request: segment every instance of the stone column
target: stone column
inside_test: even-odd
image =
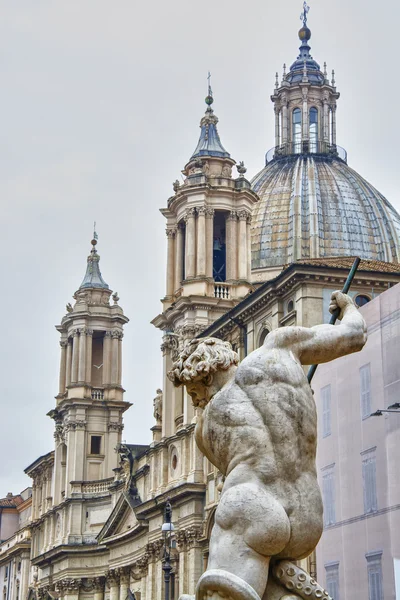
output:
[[[324,142],[329,143],[329,110],[328,101],[324,98],[323,105],[323,136]]]
[[[246,223],[247,225],[246,229],[247,241],[247,279],[250,283],[251,279],[251,223],[252,219],[251,214],[248,214]]]
[[[175,283],[174,287],[176,291],[181,287],[183,279],[183,235],[184,235],[182,226],[178,225],[175,244],[176,249],[175,256]]]
[[[119,600],[119,577],[116,571],[117,570],[113,570],[109,572],[108,577],[108,583],[110,590],[110,600]]]
[[[103,342],[103,385],[109,385],[111,382],[111,355],[112,335],[112,331],[106,331]]]
[[[86,374],[85,379],[86,383],[91,384],[92,366],[92,361],[93,329],[87,329],[86,332]]]
[[[198,217],[197,220],[197,270],[196,275],[199,277],[205,277],[206,273],[206,211],[207,211],[206,207],[199,207],[197,210]]]
[[[66,387],[66,377],[67,357],[67,353],[68,341],[60,341],[61,351],[60,363],[59,386],[59,394],[64,394]]]
[[[195,212],[195,208],[190,208],[185,215],[186,227],[185,270],[185,278],[188,279],[194,278],[196,275],[196,249]]]
[[[104,600],[105,577],[97,577],[93,579],[94,589],[93,600]]]
[[[78,379],[79,382],[85,382],[86,376],[86,328],[80,328],[79,349],[79,358]]]
[[[120,332],[119,330],[114,330],[112,333],[111,356],[111,385],[117,385],[118,381],[118,364],[119,346],[118,348]]]
[[[309,91],[305,88],[304,87],[302,91],[303,93],[303,104],[302,127],[302,140],[305,141],[309,140],[309,129],[308,106],[308,100],[307,96]]]
[[[275,147],[279,147],[280,143],[280,126],[279,122],[280,114],[280,110],[276,105],[274,109],[275,115]]]
[[[286,144],[288,141],[288,110],[287,103],[288,102],[284,101],[282,109],[283,132],[283,144]]]
[[[175,259],[175,243],[176,229],[166,229],[166,233],[168,242],[167,255],[167,278],[166,280],[167,296],[171,297],[174,293],[174,281]]]
[[[81,418],[74,421],[75,435],[75,444],[74,455],[77,459],[74,466],[74,476],[72,480],[79,481],[84,481],[84,465],[86,465],[86,460],[85,463],[82,459],[85,455],[85,439],[86,421]],[[81,457],[80,461],[78,457]]]
[[[336,146],[336,110],[337,108],[335,103],[332,107],[332,145],[335,146]]]
[[[212,208],[207,208],[206,211],[206,277],[212,279],[213,277],[213,240],[214,218],[215,210]]]
[[[122,378],[122,342],[123,334],[121,331],[118,340],[118,365],[117,380],[117,384],[121,386]]]
[[[129,568],[123,568],[121,569],[120,580],[120,591],[119,600],[126,600],[128,593],[129,584],[130,580]]]
[[[174,389],[174,415],[175,427],[176,429],[180,428],[183,424],[183,414],[184,410],[183,399],[184,398],[183,393],[183,386]]]
[[[77,383],[78,379],[79,355],[79,329],[74,329],[73,334],[72,357],[71,383]]]
[[[239,280],[247,280],[247,225],[248,211],[241,211],[239,214],[239,238],[238,242],[239,256]]]
[[[227,281],[234,281],[238,279],[237,266],[238,251],[237,246],[237,225],[238,217],[236,211],[231,211],[226,218],[226,265],[227,263],[226,277]]]
[[[72,361],[72,341],[69,337],[67,345],[66,362],[66,387],[70,386],[71,381]]]

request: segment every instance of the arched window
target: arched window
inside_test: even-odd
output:
[[[357,295],[355,298],[355,304],[359,307],[361,307],[370,302],[371,299],[368,296],[364,295]]]
[[[316,108],[312,107],[309,114],[309,128],[310,150],[312,152],[318,152],[318,111]]]
[[[264,329],[261,334],[259,341],[259,343],[258,347],[261,347],[264,343],[266,338],[270,332],[268,329]]]
[[[297,108],[293,110],[292,117],[292,133],[293,153],[298,154],[296,153],[301,153],[301,143],[302,139],[301,128],[301,109]]]

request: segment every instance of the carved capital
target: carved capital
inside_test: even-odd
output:
[[[91,329],[87,328],[86,331],[86,335],[89,336],[93,336],[94,331],[92,330],[94,329]]]
[[[124,430],[124,425],[116,422],[110,422],[108,425],[108,430],[111,431],[115,431],[122,432],[123,428]]]
[[[105,586],[105,577],[97,577],[93,578],[93,588],[95,592],[100,592],[104,590]]]
[[[228,218],[228,220],[233,221],[237,221],[238,219],[238,215],[237,211],[230,211]]]
[[[185,216],[184,215],[185,220],[187,220],[191,218],[195,218],[196,214],[196,208],[192,207],[186,211]]]
[[[207,208],[203,206],[197,208],[197,213],[199,216],[203,216],[205,217],[207,213]]]
[[[119,585],[120,578],[118,569],[113,569],[107,572],[107,583],[109,587]]]
[[[80,429],[83,430],[86,428],[86,424],[87,424],[85,420],[69,420],[65,425],[65,429],[64,427],[65,432],[72,430]]]
[[[60,341],[60,346],[62,349],[66,349],[68,345],[68,340],[62,340],[64,341]]]
[[[243,211],[239,211],[238,216],[239,220],[242,221],[248,221],[249,217],[251,218],[251,214],[247,211],[245,210],[241,210]]]
[[[123,332],[119,330],[113,330],[111,333],[112,338],[114,339],[118,339],[122,340],[123,336]]]
[[[73,337],[78,337],[80,332],[81,331],[77,328],[73,330],[72,329],[72,333],[71,331]]]
[[[165,230],[167,231],[166,232],[167,238],[172,239],[176,238],[177,230],[176,228],[169,228]]]
[[[139,559],[132,565],[131,572],[132,577],[136,580],[138,580],[145,576],[146,576],[148,568],[148,556],[146,555]]]
[[[82,579],[64,578],[56,583],[55,586],[57,592],[66,593],[71,593],[79,591],[79,590],[82,585]]]
[[[207,207],[206,210],[206,218],[208,218],[213,219],[215,214],[215,209],[210,207]]]
[[[105,336],[107,338],[112,338],[112,332],[110,331],[106,331]]]

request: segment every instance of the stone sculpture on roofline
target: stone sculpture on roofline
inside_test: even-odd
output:
[[[367,339],[365,321],[349,296],[337,291],[331,297],[330,312],[340,309],[340,326],[321,325],[310,328],[298,327],[279,328],[268,335],[262,347],[254,351],[239,364],[239,358],[228,342],[213,338],[193,339],[181,353],[168,376],[176,386],[185,385],[195,407],[204,409],[196,424],[196,442],[204,454],[224,475],[225,479],[210,541],[208,568],[198,581],[195,600],[280,600],[317,599],[330,600],[329,594],[307,573],[293,562],[310,556],[319,541],[323,527],[323,506],[316,472],[317,414],[312,391],[302,366],[330,361],[362,349]],[[181,596],[182,600],[193,597]]]

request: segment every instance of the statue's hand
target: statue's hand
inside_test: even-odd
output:
[[[340,311],[338,319],[339,318],[341,321],[347,308],[350,306],[354,307],[353,300],[348,295],[343,293],[339,291],[336,291],[332,293],[329,309],[329,311],[332,315],[338,308]]]

